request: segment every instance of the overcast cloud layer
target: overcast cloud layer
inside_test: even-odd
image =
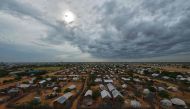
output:
[[[0,0],[0,61],[190,61],[190,0]],[[72,12],[76,15],[76,20],[70,24],[67,24],[62,20],[63,12],[67,10]]]

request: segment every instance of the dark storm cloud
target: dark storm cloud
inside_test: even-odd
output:
[[[104,31],[105,33],[103,34],[101,39],[96,40],[95,45],[93,45],[94,50],[89,49],[88,52],[91,52],[94,56],[106,58],[112,58],[116,57],[123,58],[133,58],[154,57],[175,54],[182,52],[190,52],[190,21],[188,20],[190,17],[190,3],[185,3],[185,4],[181,1],[170,0],[168,1],[161,0],[157,1],[145,1],[140,4],[136,9],[125,7],[121,5],[114,6],[110,9],[111,5],[107,5],[108,7],[103,8],[110,10],[114,9],[116,11],[108,13],[108,11],[105,11],[105,18],[101,22],[104,30],[113,26],[117,31],[120,35],[111,35],[112,30],[108,31]],[[121,40],[114,40],[115,36],[116,37]],[[147,19],[142,19],[145,17]],[[185,1],[188,2],[190,1]]]
[[[41,40],[50,44],[59,45],[68,42],[72,45],[78,47],[82,52],[86,53],[90,53],[92,57],[98,58],[115,59],[144,58],[166,56],[183,53],[186,52],[190,52],[190,1],[186,0],[119,0],[118,1],[112,0],[106,1],[100,5],[86,5],[86,7],[81,8],[79,3],[78,5],[73,5],[76,10],[74,10],[76,15],[81,15],[78,19],[80,23],[77,26],[69,27],[61,21],[56,19],[55,18],[53,23],[52,20],[44,19],[44,13],[29,6],[26,6],[15,1],[1,0],[0,9],[2,10],[10,12],[19,16],[28,16],[51,28],[47,30],[47,37],[41,39]],[[80,9],[76,9],[79,5]],[[95,1],[95,3],[101,1]],[[70,6],[72,3],[70,1]]]
[[[39,11],[41,10],[36,9],[31,6],[31,4],[21,3],[16,0],[0,0],[1,4],[0,2],[0,10],[2,10],[4,12],[10,13],[12,15],[18,17],[22,19],[24,19],[24,17],[29,17],[41,23],[42,24],[46,25],[53,28],[56,28],[56,26],[52,23],[45,19],[42,12]]]
[[[182,52],[190,52],[190,20],[189,22],[190,15],[190,2],[186,0],[181,1],[173,0],[167,0],[169,1],[161,0],[157,1],[153,0],[148,1],[144,0],[138,3],[138,1],[129,1],[131,2],[137,2],[137,7],[131,7],[130,4],[124,5],[113,0],[103,4],[100,8],[102,18],[96,22],[100,24],[103,31],[99,34],[97,34],[101,37],[94,40],[92,40],[86,35],[86,30],[80,31],[76,26],[76,31],[69,29],[69,31],[64,28],[54,31],[55,32],[54,36],[57,36],[52,38],[52,34],[48,37],[50,42],[55,40],[63,43],[65,39],[69,41],[74,45],[78,46],[83,52],[89,52],[92,56],[100,58],[139,58],[150,57],[165,56]],[[61,31],[68,31],[65,34]],[[183,2],[189,2],[184,4]],[[96,27],[91,29],[97,29]],[[81,32],[82,34],[77,33]]]

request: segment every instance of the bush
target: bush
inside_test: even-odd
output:
[[[18,81],[22,79],[20,76],[16,76],[15,79],[16,80]]]
[[[148,87],[148,89],[152,92],[156,92],[156,89],[152,86]]]
[[[72,90],[68,88],[64,90],[64,93],[70,92]]]
[[[169,98],[170,97],[168,92],[166,91],[161,91],[157,94],[161,97],[164,98]]]
[[[3,77],[8,75],[8,72],[4,70],[0,70],[0,77]]]
[[[94,100],[98,98],[100,95],[99,91],[97,90],[93,92],[92,97]]]

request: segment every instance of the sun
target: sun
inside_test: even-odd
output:
[[[73,12],[69,11],[65,11],[63,14],[62,18],[64,22],[67,22],[65,23],[69,24],[75,21],[75,16]]]

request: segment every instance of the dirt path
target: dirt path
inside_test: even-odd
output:
[[[72,105],[71,109],[77,109],[78,102],[81,96],[84,92],[87,86],[88,76],[85,80],[84,86],[80,94],[75,100]]]
[[[23,79],[19,80],[21,81],[16,81],[14,82],[1,85],[0,84],[0,89],[8,88],[9,87],[14,86],[19,83],[23,83],[22,82],[30,80],[30,78],[27,78]]]
[[[2,104],[0,104],[0,109],[7,109],[6,105],[8,104],[6,103]]]

